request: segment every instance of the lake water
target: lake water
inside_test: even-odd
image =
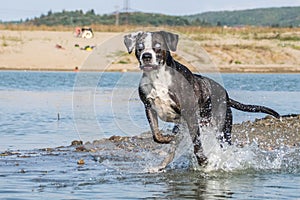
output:
[[[225,199],[229,198],[238,199],[300,199],[300,149],[283,150],[277,155],[284,157],[285,163],[277,163],[272,162],[270,166],[263,166],[263,160],[268,159],[266,154],[256,166],[218,170],[212,172],[190,171],[181,167],[162,173],[156,173],[152,174],[112,167],[108,162],[104,165],[96,161],[87,153],[76,153],[68,148],[61,148],[50,153],[40,149],[49,147],[68,146],[74,140],[90,141],[114,135],[127,136],[139,135],[149,129],[142,104],[139,99],[137,89],[141,73],[97,73],[0,71],[0,153],[3,152],[0,157],[0,199],[7,199],[182,199]],[[232,98],[248,104],[261,104],[273,108],[281,114],[300,113],[300,74],[225,74],[219,75],[207,74],[222,82]],[[234,111],[234,119],[235,123],[262,117],[266,115]],[[83,157],[86,163],[82,166],[76,164],[77,160]],[[164,128],[172,127],[163,123]],[[260,152],[259,156],[265,155]]]

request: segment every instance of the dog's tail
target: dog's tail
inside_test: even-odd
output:
[[[264,106],[254,105],[246,105],[232,99],[229,99],[229,106],[235,109],[242,110],[240,111],[253,112],[259,112],[269,114],[277,118],[280,118],[280,116],[277,112],[270,108]]]

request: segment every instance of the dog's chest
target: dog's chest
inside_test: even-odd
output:
[[[152,75],[144,78],[146,80],[142,80],[141,85],[140,85],[146,95],[146,98],[151,102],[151,106],[155,109],[158,115],[162,120],[172,122],[177,121],[179,117],[177,112],[173,109],[176,107],[176,103],[170,96],[170,89],[172,82],[172,78],[170,73],[166,71],[158,71],[158,73]]]

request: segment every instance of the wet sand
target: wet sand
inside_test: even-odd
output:
[[[191,143],[185,143],[187,136],[179,132],[175,140],[175,143],[165,144],[159,144],[154,142],[150,132],[147,132],[140,135],[131,137],[112,136],[112,137],[85,143],[83,145],[81,141],[73,141],[71,146],[76,146],[76,151],[81,152],[91,152],[95,157],[100,162],[108,158],[114,161],[123,160],[137,163],[141,162],[146,163],[152,163],[148,167],[147,172],[156,172],[164,168],[173,160],[173,156],[177,157],[182,155],[191,155],[193,151],[191,147],[185,146]],[[293,115],[289,116],[285,116],[278,119],[268,116],[262,119],[258,119],[253,122],[248,121],[240,124],[234,124],[232,133],[233,143],[236,147],[241,148],[248,146],[253,145],[262,151],[271,152],[282,149],[299,149],[300,145],[300,122],[299,124],[300,115]],[[185,149],[180,151],[178,155],[178,149],[182,149],[181,148]],[[220,145],[216,144],[216,148]],[[189,154],[185,153],[190,152]]]
[[[268,116],[262,119],[257,119],[253,122],[247,121],[240,124],[235,124],[233,127],[233,139],[237,145],[243,146],[254,142],[261,148],[267,150],[272,150],[277,149],[281,147],[290,147],[288,148],[296,147],[300,147],[300,115],[292,115],[286,116],[278,119]]]
[[[175,153],[175,163],[171,163],[171,167],[190,168],[194,160],[189,156],[193,155],[192,147],[186,146],[188,144],[185,139],[186,135],[179,133],[176,137],[175,143],[165,144],[159,144],[154,142],[150,132],[146,132],[136,136],[114,136],[93,141],[72,141],[71,146],[64,146],[53,148],[48,148],[25,151],[10,151],[0,152],[0,157],[14,160],[16,156],[20,159],[26,160],[33,159],[38,159],[41,155],[45,161],[52,163],[56,163],[60,156],[67,165],[90,166],[95,166],[94,161],[101,164],[106,168],[135,172],[156,172],[165,169],[166,165],[173,160],[172,154]],[[295,152],[295,158],[298,164],[297,152],[300,146],[300,136],[299,131],[300,127],[299,123],[300,115],[285,116],[280,119],[275,119],[269,116],[262,119],[258,119],[253,122],[249,121],[234,125],[232,133],[234,145],[241,150],[248,146],[254,145],[255,149],[264,152],[268,152],[272,154],[282,150],[288,155],[288,152]],[[24,173],[27,171],[22,169],[20,173]],[[185,154],[184,158],[179,157]],[[248,152],[246,148],[244,153]],[[218,143],[215,148],[219,147]]]
[[[285,147],[291,148],[300,147],[300,115],[294,115],[284,116],[279,119],[270,116],[260,119],[256,119],[254,122],[248,121],[233,125],[232,136],[233,144],[241,148],[247,145],[250,145],[254,143],[261,149],[269,151]],[[152,136],[150,132],[146,132],[138,136],[128,137],[117,136],[113,136],[109,138],[105,138],[100,140],[96,140],[92,142],[88,142],[82,146],[82,141],[73,141],[72,145],[80,145],[77,149],[79,151],[86,151],[95,152],[99,151],[106,150],[104,146],[107,146],[107,142],[108,143],[112,144],[116,149],[123,150],[130,152],[155,151],[162,148],[165,144],[159,144],[154,142]]]

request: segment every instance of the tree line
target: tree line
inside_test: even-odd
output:
[[[240,26],[244,25],[259,26],[286,27],[300,27],[300,7],[282,7],[280,8],[272,8],[254,9],[235,11],[229,11],[207,12],[195,15],[179,16],[175,16],[160,14],[137,12],[132,12],[128,13],[124,12],[99,15],[93,9],[85,12],[81,10],[70,11],[52,12],[51,10],[47,13],[35,18],[23,21],[13,22],[16,23],[20,23],[38,26],[42,25],[51,26],[56,26],[60,25],[67,26],[88,26],[92,24],[115,25],[115,24],[122,25],[131,24],[129,25],[152,26],[159,26],[163,25],[170,26]]]

